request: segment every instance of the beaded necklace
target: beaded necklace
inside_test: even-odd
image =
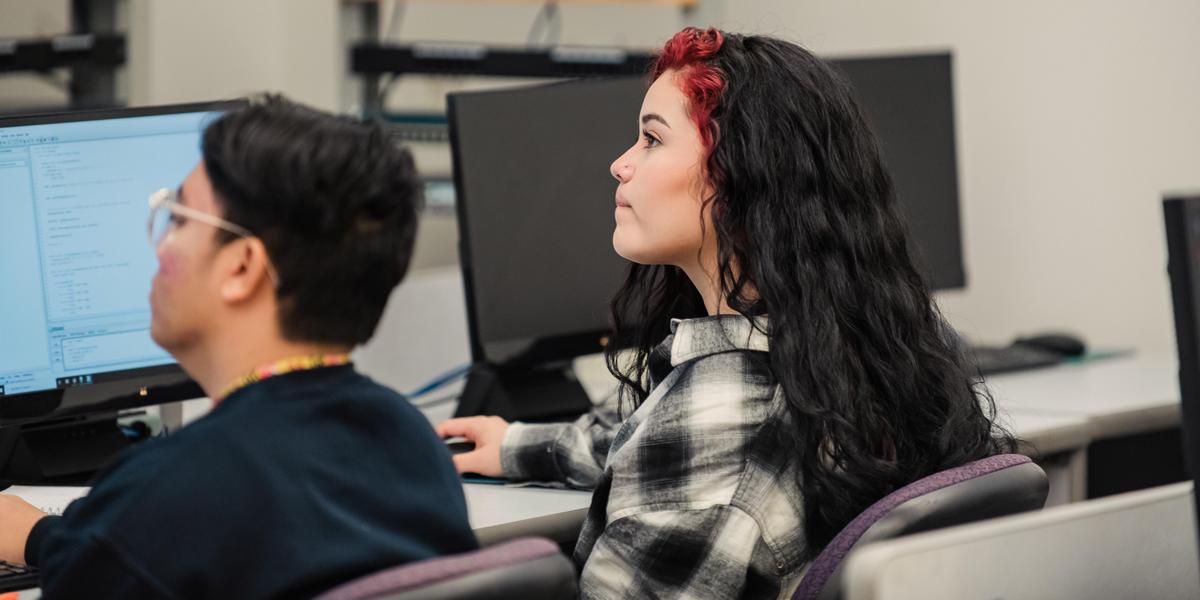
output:
[[[240,389],[253,383],[290,372],[309,370],[322,367],[337,366],[349,364],[349,354],[309,355],[286,358],[267,365],[261,366],[235,380],[229,385],[221,396],[223,398]]]

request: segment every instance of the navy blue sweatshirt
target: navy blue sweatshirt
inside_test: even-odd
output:
[[[356,577],[394,565],[474,549],[477,543],[469,525],[461,484],[446,449],[423,416],[400,395],[355,372],[350,365],[281,374],[233,392],[208,415],[172,435],[138,445],[123,454],[98,477],[89,495],[70,504],[61,517],[45,517],[35,525],[26,546],[26,560],[40,569],[44,598],[283,598],[308,597]]]

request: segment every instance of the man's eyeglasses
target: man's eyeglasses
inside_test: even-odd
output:
[[[180,223],[180,218],[196,220],[218,228],[243,238],[256,237],[252,232],[245,228],[216,216],[179,204],[176,190],[162,188],[149,196],[148,203],[150,209],[147,232],[150,244],[156,248],[165,236]],[[273,283],[278,286],[278,278],[273,267],[268,260],[266,270]]]
[[[221,229],[241,237],[254,237],[253,233],[240,226],[210,214],[183,205],[178,202],[177,191],[163,188],[150,195],[148,201],[150,210],[147,230],[149,242],[156,247],[178,222],[179,217],[199,221]]]

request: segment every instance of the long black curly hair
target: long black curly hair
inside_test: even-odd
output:
[[[878,144],[844,76],[799,46],[773,38],[688,28],[675,35],[663,48],[650,78],[675,70],[707,151],[705,175],[711,188],[712,233],[716,233],[720,290],[729,308],[744,315],[766,314],[772,367],[796,423],[794,451],[799,458],[810,548],[818,550],[865,508],[892,491],[926,475],[1015,448],[1014,438],[995,424],[995,405],[935,304],[923,276],[914,263],[906,228]],[[671,265],[632,265],[610,308],[615,332],[606,352],[609,369],[622,383],[623,404],[637,406],[648,396],[647,365],[651,349],[669,333],[669,320],[707,315],[702,297],[682,270]]]

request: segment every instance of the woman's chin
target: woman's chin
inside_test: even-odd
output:
[[[642,263],[637,257],[641,254],[636,251],[636,245],[631,243],[627,235],[623,235],[620,227],[618,227],[613,236],[613,248],[616,253],[623,258],[632,262],[638,263]]]
[[[641,253],[629,251],[624,251],[614,244],[614,249],[619,256],[628,261],[641,265],[662,264]]]
[[[614,232],[613,239],[613,250],[625,260],[642,265],[677,264],[675,260],[671,260],[672,253],[663,251],[664,249],[645,242],[645,240],[628,229],[618,226]]]

